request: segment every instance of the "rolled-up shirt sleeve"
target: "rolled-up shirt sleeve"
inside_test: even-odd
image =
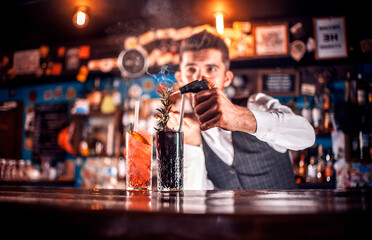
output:
[[[248,107],[255,116],[257,124],[257,129],[254,135],[259,139],[266,142],[278,152],[284,152],[288,149],[297,151],[307,148],[313,145],[315,141],[315,133],[313,128],[307,120],[301,116],[297,115],[287,106],[280,104],[278,100],[267,95],[260,93],[251,97],[248,102]]]

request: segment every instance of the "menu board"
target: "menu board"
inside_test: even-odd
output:
[[[35,106],[35,129],[33,137],[34,141],[33,146],[32,157],[34,161],[39,161],[43,158],[48,158],[49,161],[63,161],[65,157],[65,151],[61,148],[59,146],[57,141],[59,132],[68,125],[68,103],[58,103],[56,104],[41,104]]]
[[[299,75],[297,71],[293,70],[283,70],[283,69],[279,71],[275,70],[263,70],[259,71],[258,91],[271,95],[276,96],[299,96]]]

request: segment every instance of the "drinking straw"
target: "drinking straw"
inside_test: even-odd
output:
[[[107,144],[106,153],[108,156],[112,156],[113,152],[114,140],[114,122],[113,124],[112,122],[108,124],[107,129]]]
[[[137,100],[135,102],[135,107],[134,120],[134,124],[133,129],[136,130],[137,130],[139,122],[139,108],[140,102],[141,101]]]
[[[181,98],[181,103],[180,114],[179,127],[178,132],[181,132],[182,131],[183,121],[184,113],[185,97],[183,94]]]

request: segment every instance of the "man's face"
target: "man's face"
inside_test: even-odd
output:
[[[180,71],[176,73],[177,82],[182,86],[195,80],[201,80],[204,76],[207,80],[209,85],[222,89],[224,92],[224,88],[230,85],[232,78],[232,72],[226,70],[225,66],[222,60],[222,54],[219,50],[215,49],[205,49],[198,51],[186,51],[183,53],[182,60],[180,64]]]

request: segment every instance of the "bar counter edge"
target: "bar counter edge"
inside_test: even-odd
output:
[[[1,233],[12,238],[31,237],[54,239],[78,238],[99,239],[274,239],[332,239],[363,236],[368,232],[369,223],[372,218],[372,189],[322,190],[287,190],[191,191],[173,192],[143,191],[136,192],[117,189],[88,189],[40,187],[0,186]]]

